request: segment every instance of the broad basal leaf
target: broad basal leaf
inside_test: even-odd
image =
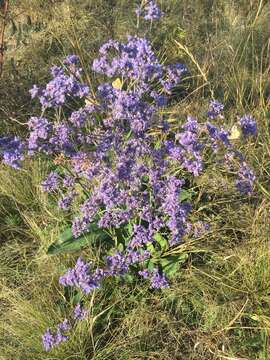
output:
[[[66,228],[60,235],[58,240],[49,246],[47,253],[50,254],[55,254],[68,252],[77,251],[97,241],[110,241],[111,237],[105,232],[99,228],[98,228],[96,224],[89,225],[89,231],[85,234],[84,234],[77,238],[74,238],[70,227]]]

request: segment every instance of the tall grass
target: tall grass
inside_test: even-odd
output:
[[[213,95],[225,103],[230,115],[224,121],[228,126],[232,126],[239,111],[248,110],[258,119],[259,135],[255,141],[242,146],[243,150],[256,172],[258,182],[255,196],[250,200],[240,198],[233,188],[228,177],[217,176],[214,168],[209,167],[208,172],[198,185],[198,195],[207,201],[207,212],[212,229],[207,236],[187,245],[192,255],[176,277],[170,288],[162,291],[150,291],[143,287],[119,282],[106,283],[103,291],[94,293],[91,315],[87,321],[79,324],[71,340],[48,355],[41,347],[40,337],[46,327],[59,322],[71,308],[70,293],[63,294],[58,284],[58,278],[78,254],[57,257],[45,255],[47,246],[54,241],[65,222],[64,215],[54,207],[54,200],[41,193],[39,184],[46,171],[46,164],[36,161],[20,172],[0,166],[0,295],[1,313],[0,360],[75,359],[106,359],[111,360],[142,359],[209,360],[213,359],[250,360],[268,360],[270,351],[269,337],[270,329],[270,249],[269,244],[270,176],[269,110],[270,80],[269,34],[270,6],[266,1],[198,0],[187,1],[167,0],[160,2],[167,15],[161,25],[154,31],[153,42],[165,60],[184,60],[190,68],[192,77],[180,92],[175,94],[170,111],[172,122],[177,124],[189,113],[196,115],[205,107],[209,96]],[[45,81],[48,67],[67,53],[81,51],[87,65],[94,56],[99,45],[109,36],[122,37],[128,32],[134,32],[135,23],[128,9],[132,9],[133,1],[124,0],[106,1],[51,1],[47,7],[41,0],[11,1],[11,21],[8,29],[6,57],[0,95],[1,131],[25,132],[23,124],[35,110],[26,90],[34,83]],[[96,257],[92,248],[86,251],[88,257]]]

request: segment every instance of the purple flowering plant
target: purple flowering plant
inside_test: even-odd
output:
[[[230,131],[218,124],[223,117],[224,106],[216,100],[212,99],[202,122],[190,116],[176,128],[171,129],[166,113],[167,103],[174,89],[181,81],[187,71],[186,66],[180,63],[166,65],[160,61],[148,40],[134,35],[122,42],[111,39],[99,49],[98,57],[92,62],[92,71],[103,79],[94,91],[83,79],[83,71],[78,55],[68,55],[61,66],[53,66],[51,70],[52,79],[43,87],[34,85],[31,91],[31,98],[39,100],[42,110],[40,117],[31,117],[28,122],[29,136],[25,140],[9,137],[0,138],[0,152],[3,162],[18,169],[22,160],[27,157],[42,156],[52,165],[52,170],[41,184],[43,192],[59,194],[58,207],[74,217],[72,222],[48,250],[49,255],[77,250],[89,246],[95,247],[98,242],[102,251],[99,263],[78,259],[74,267],[69,269],[60,277],[59,282],[62,286],[73,289],[86,296],[102,286],[103,280],[113,277],[125,277],[128,273],[147,281],[152,289],[168,288],[170,278],[177,273],[179,266],[189,256],[180,249],[188,238],[199,238],[209,230],[209,224],[202,219],[193,220],[191,183],[205,172],[209,158],[235,174],[235,186],[242,195],[250,195],[253,190],[255,175],[230,139]],[[88,311],[78,302],[70,319],[58,325],[56,331],[48,329],[42,338],[46,352],[68,339],[68,334],[77,321],[88,317]],[[143,1],[136,11],[137,16],[143,16],[145,20],[159,19],[163,14],[155,1]],[[255,135],[257,129],[255,120],[250,116],[239,119],[244,138]],[[79,204],[75,209],[73,203]]]

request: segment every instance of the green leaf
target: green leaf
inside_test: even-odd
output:
[[[156,233],[154,236],[154,238],[160,246],[160,247],[162,251],[166,251],[168,248],[168,243],[166,239],[159,233]]]
[[[117,247],[120,252],[123,252],[124,250],[124,245],[121,243],[119,243]]]
[[[149,254],[154,254],[156,252],[154,247],[152,243],[147,243],[149,244],[146,244],[147,250],[151,253]]]
[[[71,227],[69,227],[65,229],[59,236],[59,242],[64,242],[71,239],[72,238],[73,238],[72,230]]]
[[[186,261],[188,257],[188,254],[186,253],[183,254],[179,256],[169,256],[160,260],[160,264],[164,273],[169,277],[171,277],[176,274],[175,273],[179,271],[180,265]]]
[[[181,202],[188,200],[191,200],[193,195],[193,192],[191,191],[187,191],[189,190],[182,189],[180,193],[179,198]]]
[[[72,305],[75,306],[80,303],[83,297],[83,294],[81,292],[77,292],[72,298]]]
[[[148,260],[147,264],[147,268],[150,272],[151,271],[154,269],[154,262],[150,259],[151,260]]]
[[[56,254],[77,251],[87,246],[88,246],[96,241],[110,241],[111,239],[109,235],[102,230],[98,228],[96,224],[90,224],[88,233],[84,234],[77,238],[74,238],[70,227],[64,230],[60,235],[58,240],[49,246],[47,253],[51,255]]]

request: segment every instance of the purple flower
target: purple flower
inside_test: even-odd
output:
[[[74,177],[69,175],[65,175],[63,179],[63,186],[67,188],[73,187],[75,183],[75,179]]]
[[[57,328],[60,330],[66,331],[70,330],[71,326],[68,320],[69,319],[64,319],[64,321],[63,322],[59,324]]]
[[[135,11],[137,16],[143,16],[145,20],[158,20],[163,14],[157,4],[156,1],[152,0],[147,0],[146,4],[143,8],[139,7],[137,7]]]
[[[32,95],[31,96],[32,99],[40,95],[40,89],[36,86],[38,85],[33,85],[33,88],[28,92]]]
[[[137,273],[145,279],[148,279],[150,275],[149,270],[145,269],[140,271]]]
[[[85,294],[89,294],[92,290],[100,287],[99,281],[101,280],[99,276],[98,278],[94,273],[90,274],[90,268],[89,264],[85,263],[81,258],[78,258],[77,262],[74,268],[72,268],[68,269],[66,273],[62,276],[60,277],[59,282],[61,285],[68,286],[73,286],[81,289]]]
[[[23,152],[25,148],[25,144],[22,140],[17,137],[2,137],[4,138],[0,138],[0,158],[2,158],[3,163],[4,163],[12,167],[17,169],[21,167],[21,161],[25,159],[24,158]]]
[[[195,176],[199,175],[203,168],[203,165],[201,152],[204,147],[203,143],[199,141],[199,133],[200,127],[196,120],[192,117],[188,117],[186,122],[181,127],[185,130],[175,135],[176,144],[171,141],[167,141],[166,144],[169,155],[174,161],[180,162],[182,167]]]
[[[68,340],[68,337],[62,334],[62,333],[59,328],[56,333],[53,334],[50,329],[47,329],[45,333],[42,337],[43,346],[45,350],[45,351],[49,351],[54,347],[59,345],[59,344]]]
[[[47,329],[43,336],[42,335],[43,346],[46,352],[52,349],[55,345],[55,339],[50,329]]]
[[[212,100],[211,99],[210,104],[207,114],[208,117],[213,120],[214,118],[215,120],[218,116],[222,118],[222,117],[221,113],[225,106],[216,100]]]
[[[52,126],[46,118],[40,117],[31,117],[29,121],[28,122],[28,126],[30,131],[28,141],[28,152],[31,156],[32,155],[36,152],[42,152],[49,153],[50,151],[50,145],[48,144],[48,140],[51,134],[52,128]]]
[[[72,223],[72,233],[75,238],[79,237],[81,235],[87,231],[89,223],[88,218],[86,217],[80,218],[82,217],[77,217],[76,219],[75,217]]]
[[[43,180],[42,185],[41,183],[44,192],[51,192],[55,190],[57,190],[58,187],[59,177],[58,173],[54,172],[52,172],[46,177],[47,178]]]
[[[166,224],[170,230],[172,235],[172,238],[169,245],[174,245],[181,242],[186,230],[187,215],[191,209],[189,203],[180,203],[180,199],[181,187],[183,185],[183,181],[179,180],[172,176],[167,180],[164,190],[162,208],[165,214],[167,214],[169,218],[166,222]]]
[[[175,87],[181,81],[182,77],[182,75],[186,73],[187,72],[187,68],[184,64],[178,63],[174,64],[173,64],[166,67],[166,76],[165,80],[162,80],[161,82],[167,92],[170,93],[174,86]]]
[[[240,119],[240,124],[242,132],[245,138],[246,137],[256,135],[257,131],[257,126],[256,121],[253,117],[249,115],[246,115],[241,118]]]
[[[107,257],[107,265],[109,269],[110,274],[113,275],[122,275],[128,271],[129,265],[126,260],[126,255],[119,252],[114,253],[116,254]]]
[[[53,107],[58,107],[63,105],[69,97],[78,97],[83,98],[89,94],[89,89],[87,85],[80,82],[77,78],[80,71],[75,69],[71,68],[71,74],[67,75],[62,67],[52,66],[51,71],[53,77],[51,81],[46,85],[45,89],[39,91],[39,96],[40,102],[43,108],[44,109]],[[70,59],[65,61],[73,66],[75,64],[70,63]],[[34,95],[37,95],[37,91],[35,88]]]
[[[129,241],[129,245],[127,245],[131,248],[140,247],[147,244],[152,242],[153,241],[151,232],[145,228],[141,225],[134,225],[133,227],[134,231],[132,239]]]
[[[90,311],[86,309],[82,309],[80,304],[77,304],[74,310],[74,319],[77,320],[81,320],[85,319],[89,312]]]
[[[152,272],[150,276],[151,287],[155,289],[168,288],[169,286],[168,280],[166,278],[164,274],[160,274],[158,269],[156,267]]]
[[[254,183],[256,179],[254,172],[251,170],[245,162],[243,162],[243,163],[240,167],[238,174],[239,179],[237,180],[236,181],[236,186],[239,191],[242,195],[251,195],[251,194],[253,191]]]
[[[70,55],[69,55],[65,58],[64,63],[64,64],[71,65],[71,64],[76,65],[80,62],[79,57],[76,55],[72,54]]]
[[[62,197],[63,198],[59,199],[58,204],[59,208],[63,209],[64,210],[68,210],[70,207],[72,202],[77,194],[75,191],[72,191],[70,192]]]
[[[87,105],[85,107],[73,112],[70,117],[69,120],[75,127],[80,128],[85,125],[86,121],[90,114],[96,110],[96,107],[93,105]]]
[[[209,230],[209,224],[202,221],[199,221],[194,224],[194,237],[197,238],[202,236],[205,232]]]
[[[219,128],[211,123],[207,121],[206,126],[209,137],[208,142],[210,142],[211,146],[215,153],[221,146],[221,144],[226,147],[230,149],[231,148],[231,144],[229,140],[229,132],[225,131],[223,128]]]

